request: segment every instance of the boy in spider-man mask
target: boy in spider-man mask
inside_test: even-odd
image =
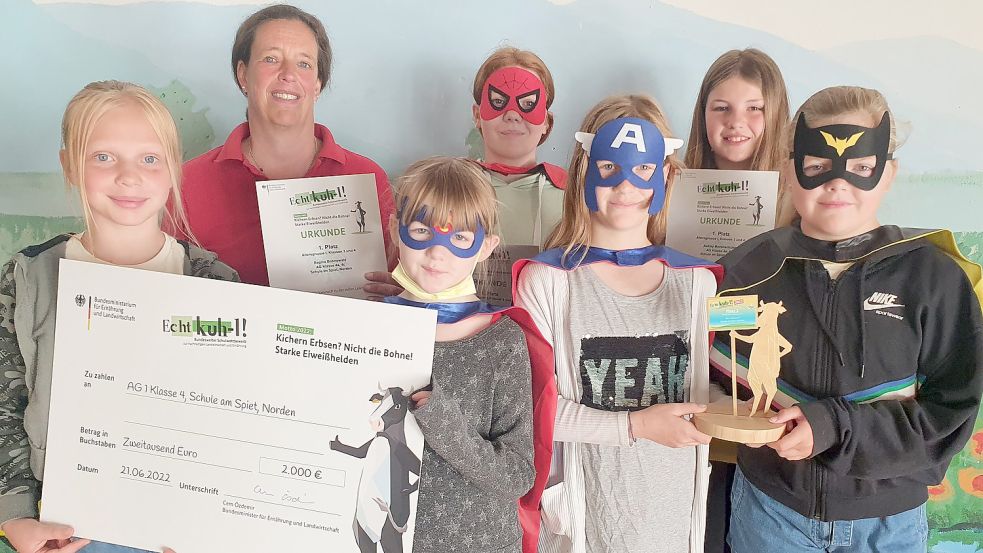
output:
[[[983,322],[979,302],[981,268],[961,257],[950,232],[880,225],[876,212],[896,174],[894,122],[885,98],[877,91],[853,87],[833,87],[814,94],[796,115],[786,197],[794,206],[798,219],[746,242],[719,261],[727,271],[720,296],[754,294],[763,302],[782,302],[792,316],[781,322],[783,335],[793,337],[794,350],[783,357],[775,404],[781,409],[771,422],[785,424],[789,430],[781,439],[757,448],[739,446],[729,541],[734,553],[788,553],[838,550],[913,553],[927,551],[926,488],[943,480],[950,460],[965,444],[972,432],[983,389]],[[729,336],[717,332],[710,362],[730,383]],[[736,352],[738,379],[746,382],[748,348],[741,344]]]
[[[510,276],[511,264],[515,259],[536,255],[561,216],[563,193],[566,181],[566,171],[556,165],[537,162],[537,149],[549,136],[553,123],[553,114],[548,111],[555,95],[551,73],[541,59],[531,52],[508,47],[496,51],[483,63],[474,80],[472,114],[477,133],[481,136],[483,147],[478,163],[484,168],[500,203],[500,216],[502,220],[502,247],[489,259],[487,277],[478,279],[479,294],[490,303],[504,306],[511,302]]]

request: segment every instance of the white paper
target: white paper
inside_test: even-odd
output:
[[[667,226],[666,245],[687,254],[712,261],[716,261],[749,239],[775,227],[779,172],[768,171],[684,170],[677,179],[672,190]]]
[[[392,440],[377,438],[368,421],[376,407],[369,399],[381,389],[400,387],[409,394],[430,382],[436,314],[428,310],[63,260],[60,269],[51,405],[44,478],[42,520],[72,524],[79,536],[156,551],[166,544],[180,553],[299,551],[358,552],[352,528],[355,518],[377,525],[381,510],[374,500],[380,495],[394,508],[405,496],[379,482],[389,482]],[[423,437],[411,414],[405,417],[405,442],[418,460],[422,456]],[[411,551],[417,491],[407,492],[411,512],[402,538],[404,551]],[[334,438],[354,448],[367,444],[365,460],[331,448]],[[418,482],[419,465],[405,468],[409,485]]]
[[[387,271],[383,234],[384,230],[379,211],[375,175],[365,174],[256,182],[257,194],[270,286],[279,288],[359,298],[363,298],[364,273],[371,271]]]

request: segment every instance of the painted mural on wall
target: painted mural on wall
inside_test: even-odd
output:
[[[542,160],[565,166],[574,144],[572,136],[589,107],[608,94],[633,91],[649,92],[662,102],[677,136],[687,137],[693,103],[705,69],[723,50],[755,46],[773,55],[784,73],[794,107],[819,88],[838,83],[876,87],[886,94],[899,119],[913,123],[909,140],[898,152],[902,170],[881,211],[881,220],[902,225],[954,229],[967,256],[983,263],[983,228],[970,205],[983,205],[983,162],[980,156],[983,116],[977,97],[983,85],[983,40],[969,44],[962,34],[956,40],[926,27],[907,36],[897,30],[917,26],[915,16],[899,8],[853,38],[841,31],[832,42],[798,40],[787,29],[767,28],[727,14],[710,0],[691,3],[699,13],[676,7],[676,0],[612,0],[603,3],[572,0],[502,0],[496,10],[457,0],[345,2],[293,1],[325,21],[335,54],[334,74],[317,108],[317,119],[329,127],[340,144],[375,159],[394,177],[413,160],[436,154],[474,155],[482,149],[471,120],[471,82],[478,65],[491,50],[505,43],[534,50],[549,64],[556,82],[555,129],[541,152]],[[34,76],[28,94],[21,86],[0,88],[0,258],[59,233],[80,230],[80,207],[61,177],[57,156],[61,113],[71,96],[88,81],[110,78],[134,81],[153,89],[173,112],[188,159],[216,146],[244,118],[245,102],[233,83],[228,54],[236,26],[263,1],[234,0],[133,2],[116,0],[4,0],[2,44],[15,53],[2,61],[5,73]],[[931,551],[951,553],[983,552],[983,421],[978,421],[974,437],[952,463],[942,484],[930,490]],[[949,7],[974,13],[948,14],[944,19],[977,21],[983,18],[983,6]],[[815,28],[836,25],[837,9],[808,15]],[[850,0],[830,0],[829,5],[854,5]]]

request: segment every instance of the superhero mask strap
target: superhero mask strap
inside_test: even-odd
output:
[[[595,134],[578,132],[574,136],[588,154],[588,164],[585,182],[585,201],[589,209],[594,212],[598,211],[596,188],[601,187],[616,187],[626,180],[638,189],[650,189],[654,191],[648,212],[652,216],[662,209],[665,197],[664,162],[666,157],[682,146],[683,141],[675,138],[665,138],[656,125],[642,118],[626,117],[610,121],[601,126]],[[598,165],[601,160],[616,165],[616,172],[606,178],[602,177]],[[644,164],[656,166],[652,174],[647,181],[634,172],[635,168]]]
[[[887,161],[894,157],[889,153],[891,125],[889,113],[885,111],[878,126],[873,128],[847,124],[839,124],[810,128],[807,123],[805,114],[800,114],[796,124],[793,150],[790,157],[794,160],[795,171],[800,185],[803,189],[812,190],[836,178],[842,178],[857,188],[868,191],[876,187],[882,176]],[[873,172],[868,177],[848,170],[848,161],[876,156]],[[805,156],[818,158],[826,163],[818,163],[805,167]]]

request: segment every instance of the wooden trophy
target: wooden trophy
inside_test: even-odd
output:
[[[709,404],[706,412],[693,415],[693,421],[698,430],[715,438],[737,443],[769,443],[779,439],[784,433],[786,424],[772,424],[767,420],[775,414],[769,408],[776,393],[781,357],[789,353],[793,346],[778,332],[778,316],[786,311],[782,303],[759,303],[756,295],[710,298],[707,305],[710,331],[729,331],[732,384],[732,404],[730,409],[723,403]],[[753,400],[750,410],[745,403],[739,404],[737,399],[736,340],[751,344],[748,367],[748,384],[753,393]],[[757,329],[753,334],[743,335],[737,330]],[[759,401],[762,410],[758,414]]]

